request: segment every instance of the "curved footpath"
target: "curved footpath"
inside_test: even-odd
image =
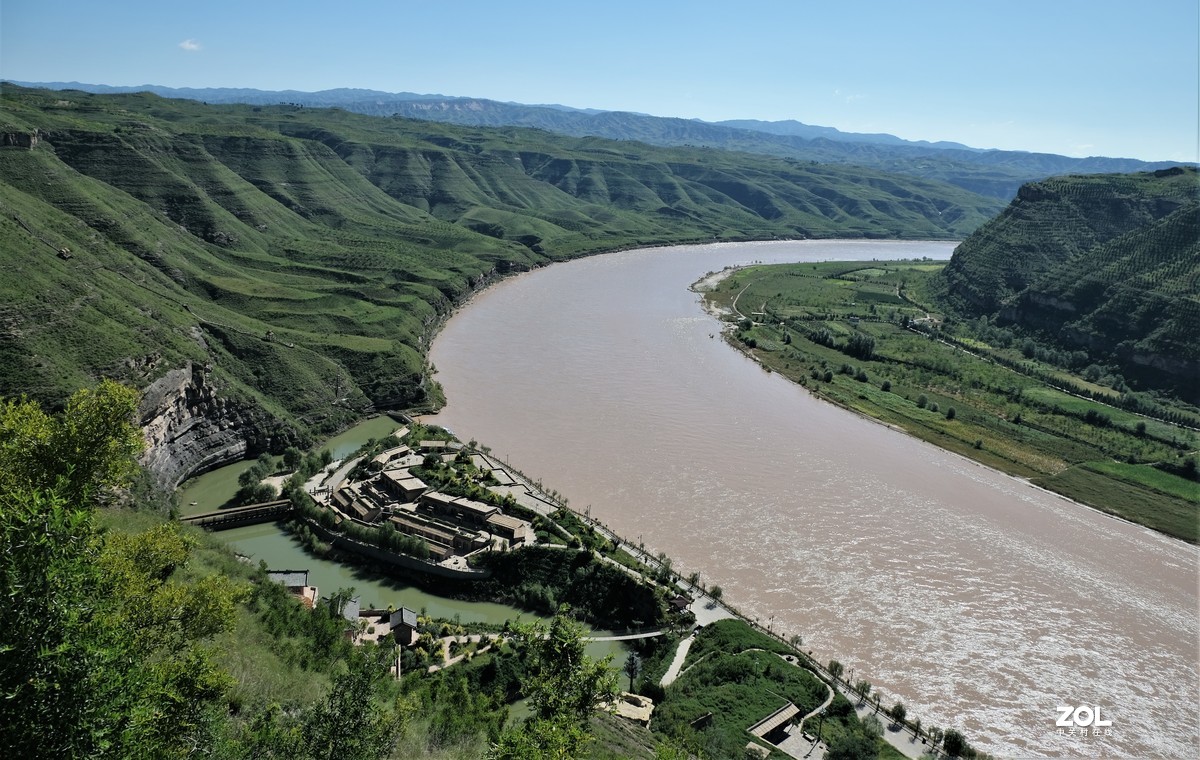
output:
[[[784,740],[775,746],[787,754],[803,760],[822,760],[828,747],[816,737],[809,737],[804,731],[805,722],[821,713],[831,705],[835,695],[834,688],[822,680],[827,689],[827,696],[821,704],[802,717]],[[906,757],[918,760],[926,753],[928,746],[924,741],[918,743],[914,735],[902,728],[893,729],[885,720],[883,738]],[[680,641],[671,664],[660,681],[660,686],[667,687],[677,679],[696,635],[696,631]],[[837,689],[853,703],[861,721],[871,714],[882,715],[882,711],[864,700],[855,701],[855,695],[849,693],[839,685]],[[797,658],[779,655],[782,660],[798,668],[802,666]],[[752,649],[744,651],[764,651]]]

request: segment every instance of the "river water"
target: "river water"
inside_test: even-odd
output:
[[[764,371],[726,345],[689,284],[728,265],[762,262],[949,257],[953,243],[810,241],[703,246],[629,251],[558,264],[510,279],[482,293],[450,320],[433,344],[431,357],[450,403],[432,420],[482,442],[627,537],[670,555],[685,574],[696,569],[744,613],[787,637],[797,632],[820,660],[835,658],[883,692],[885,706],[899,699],[926,724],[958,728],[976,747],[1005,756],[1200,757],[1197,549],[1091,510],[812,398],[805,390]],[[1099,707],[1110,734],[1087,737],[1056,727],[1059,705]]]

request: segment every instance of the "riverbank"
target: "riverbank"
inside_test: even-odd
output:
[[[943,335],[943,316],[913,302],[905,290],[922,290],[932,271],[927,263],[854,264],[833,263],[730,270],[692,284],[710,313],[723,320],[725,341],[768,371],[775,372],[808,389],[814,396],[1088,507],[1192,543],[1200,541],[1200,487],[1181,476],[1200,441],[1196,431],[1063,390],[1062,383],[1087,383],[1058,369],[1055,383],[1045,379],[1053,370],[1022,359],[1019,351],[991,347],[980,337]],[[1153,403],[1161,415],[1183,413],[1158,396]]]
[[[911,711],[941,725],[953,722],[1002,754],[1078,753],[1078,745],[1039,729],[1050,710],[1035,697],[1052,689],[1120,707],[1125,734],[1104,741],[1104,751],[1129,754],[1150,745],[1154,754],[1188,754],[1188,716],[1175,709],[1194,688],[1195,623],[1185,611],[1195,609],[1194,552],[1152,535],[1020,487],[907,438],[881,434],[828,404],[811,403],[793,385],[751,366],[711,336],[719,326],[700,313],[686,284],[729,263],[796,257],[843,260],[850,249],[866,261],[891,255],[888,246],[813,246],[757,244],[716,257],[697,250],[684,257],[639,254],[563,265],[500,284],[448,326],[433,354],[453,399],[442,419],[460,433],[485,440],[532,472],[546,473],[586,511],[676,560],[676,568],[701,569],[753,618],[772,621],[776,630],[801,633],[814,651],[874,674],[877,687],[902,697]],[[1120,664],[1121,678],[1079,671],[1077,655]],[[1177,686],[1180,702],[1156,696]],[[901,245],[901,257],[930,255]],[[510,293],[521,308],[505,311]]]
[[[1194,623],[1196,548],[1075,505],[844,411],[747,361],[718,338],[721,323],[704,313],[688,285],[731,264],[946,258],[953,245],[764,243],[732,248],[637,252],[572,262],[501,283],[456,316],[439,335],[430,355],[451,401],[437,419],[463,436],[487,441],[499,456],[537,473],[615,531],[670,557],[684,576],[699,570],[746,614],[789,636],[799,632],[821,662],[833,658],[863,673],[927,722],[957,727],[1000,755],[1079,754],[1080,746],[1043,728],[1048,709],[1038,694],[1089,694],[1098,704],[1119,705],[1127,730],[1096,748],[1120,756],[1153,745],[1155,754],[1188,753],[1194,742],[1185,712],[1153,695],[1162,689],[1164,666],[1182,697],[1196,687]],[[1079,670],[1078,654],[1121,665],[1119,678]]]

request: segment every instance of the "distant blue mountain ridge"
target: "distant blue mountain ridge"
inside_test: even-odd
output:
[[[859,165],[900,174],[942,181],[991,197],[1009,201],[1023,184],[1057,175],[1150,171],[1176,166],[1179,162],[1147,162],[1133,159],[1100,157],[1074,158],[1053,154],[981,149],[954,142],[909,141],[890,134],[855,133],[794,121],[731,120],[711,122],[627,112],[577,108],[556,104],[530,105],[471,97],[341,88],[312,92],[291,90],[271,91],[242,88],[173,88],[154,85],[116,86],[66,82],[15,82],[19,85],[52,89],[74,89],[97,94],[148,92],[167,98],[185,98],[209,103],[265,105],[288,103],[309,107],[336,108],[374,116],[406,118],[476,126],[537,128],[565,135],[639,141],[652,145],[705,147],[769,155],[800,161]]]

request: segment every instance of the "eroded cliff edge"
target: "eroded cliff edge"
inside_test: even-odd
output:
[[[162,486],[173,489],[189,476],[271,449],[277,438],[291,441],[297,434],[261,409],[221,394],[220,389],[204,367],[189,363],[183,367],[168,372],[144,390],[140,411],[140,423],[146,442],[146,448],[141,461]]]

